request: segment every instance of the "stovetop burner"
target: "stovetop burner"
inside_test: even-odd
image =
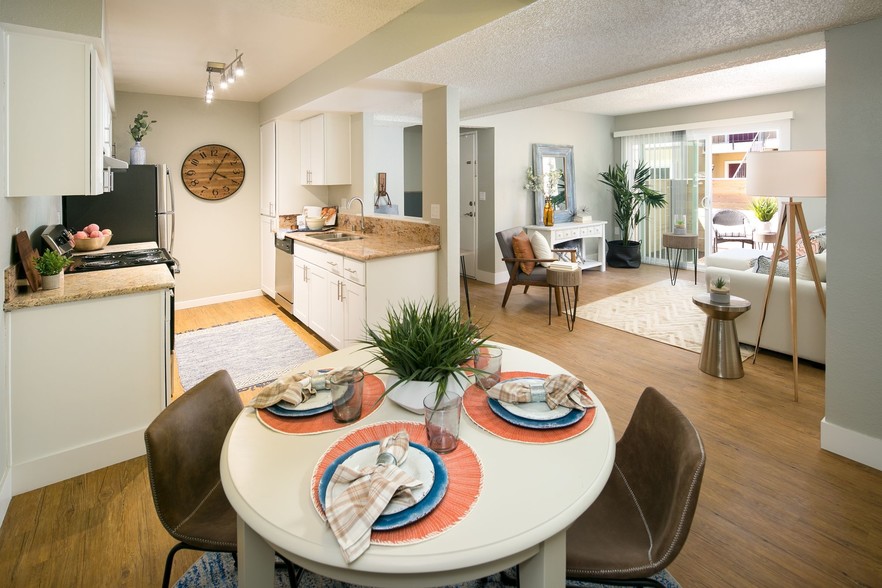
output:
[[[74,261],[68,271],[77,272],[94,271],[163,263],[172,268],[175,262],[171,256],[164,248],[124,251],[99,254],[88,254],[74,257]]]

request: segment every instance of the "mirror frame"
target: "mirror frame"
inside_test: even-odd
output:
[[[564,172],[566,199],[566,209],[554,209],[554,223],[565,222],[571,222],[575,213],[574,176],[573,149],[572,145],[533,144],[533,168],[535,173],[539,173],[543,170],[542,161],[543,157],[564,158]],[[536,225],[542,225],[544,202],[544,195],[536,192],[535,197]]]

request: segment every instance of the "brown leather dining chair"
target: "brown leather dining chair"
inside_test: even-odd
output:
[[[156,512],[162,524],[171,536],[179,541],[168,553],[163,578],[163,588],[168,588],[174,556],[180,549],[237,553],[237,515],[224,493],[220,478],[220,456],[227,432],[243,408],[243,403],[229,374],[222,369],[192,387],[162,411],[145,430],[145,441],[148,470]],[[292,586],[296,586],[301,571],[284,559]]]
[[[569,256],[571,261],[576,262],[576,249],[551,249],[555,257],[548,259],[541,259],[530,257],[518,257],[515,253],[513,238],[525,230],[521,227],[515,227],[495,233],[502,254],[502,258],[509,273],[509,279],[503,298],[502,305],[504,309],[509,298],[512,288],[517,285],[523,285],[525,295],[531,286],[542,287],[553,287],[548,284],[546,268],[542,266],[537,262],[546,262],[559,261],[560,255]],[[561,302],[560,289],[555,287],[555,299],[557,307],[557,314],[561,315]],[[529,274],[522,267],[523,262],[536,264]]]
[[[696,508],[706,460],[701,437],[690,421],[668,400],[653,387],[644,389],[624,434],[617,443],[614,467],[606,485],[597,499],[567,531],[566,573],[568,580],[586,581],[604,584],[643,586],[664,586],[650,577],[665,569],[679,553],[686,541]]]

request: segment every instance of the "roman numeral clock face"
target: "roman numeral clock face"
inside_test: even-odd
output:
[[[208,200],[219,200],[229,197],[238,191],[244,181],[245,173],[244,163],[236,152],[228,147],[217,144],[209,144],[197,148],[190,153],[183,162],[181,170],[181,178],[187,190],[197,197]]]

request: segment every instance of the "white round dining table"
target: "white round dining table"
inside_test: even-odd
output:
[[[610,474],[615,457],[615,436],[608,416],[600,400],[588,390],[596,404],[595,420],[588,430],[572,438],[554,443],[524,443],[505,439],[480,428],[463,412],[459,437],[473,449],[483,468],[483,485],[473,507],[464,518],[439,535],[414,543],[402,545],[373,545],[350,565],[345,562],[333,533],[314,507],[311,496],[311,479],[317,463],[336,440],[361,427],[382,421],[422,421],[422,416],[399,407],[387,397],[379,408],[359,421],[339,430],[314,434],[291,435],[274,431],[259,421],[253,408],[246,407],[231,427],[223,447],[220,466],[223,489],[238,515],[238,586],[245,588],[271,588],[274,576],[274,550],[307,570],[333,579],[368,586],[412,588],[441,586],[483,577],[519,564],[520,586],[558,588],[565,584],[566,530],[598,497]],[[503,371],[526,371],[547,374],[568,373],[550,360],[512,346],[495,343],[503,348]],[[352,346],[298,365],[296,371],[365,364],[372,356],[361,346]],[[377,373],[383,365],[376,363],[364,366],[367,372]]]

